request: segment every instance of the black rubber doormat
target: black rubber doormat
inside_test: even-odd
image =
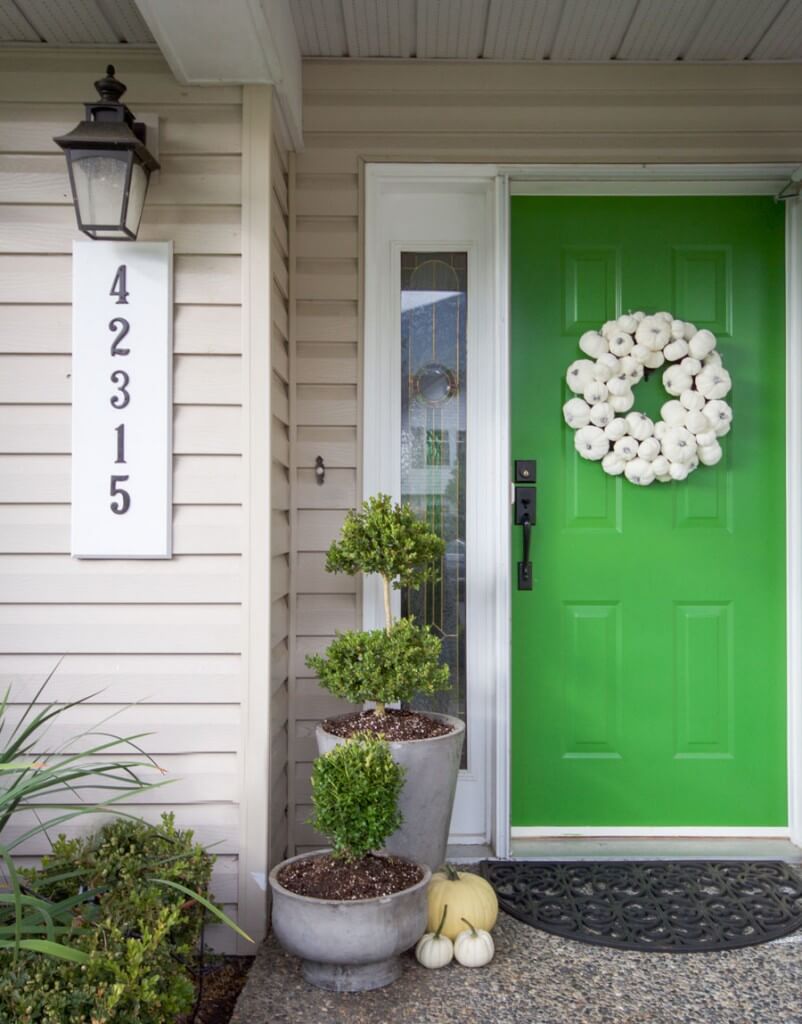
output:
[[[494,887],[503,911],[543,931],[579,941],[621,949],[674,953],[725,950],[753,945],[782,937],[802,927],[802,879],[784,862],[752,861],[615,861],[583,862],[487,861],[481,863],[481,873]]]

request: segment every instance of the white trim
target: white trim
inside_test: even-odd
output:
[[[655,826],[627,827],[547,826],[515,826],[510,829],[512,840],[552,838],[573,838],[594,837],[625,838],[630,837],[723,838],[789,838],[789,829],[784,827],[687,827],[677,826],[659,827]]]
[[[468,252],[467,369],[468,375],[466,537],[467,643],[468,713],[468,769],[460,772],[450,843],[463,845],[486,843],[495,827],[492,796],[496,771],[493,726],[497,670],[494,642],[496,622],[488,620],[486,609],[499,607],[498,551],[502,547],[506,564],[507,509],[499,502],[497,490],[471,482],[486,479],[487,471],[506,478],[507,462],[495,431],[488,431],[485,425],[499,421],[498,404],[507,380],[498,378],[496,303],[497,244],[495,226],[497,197],[492,169],[456,166],[382,165],[368,164],[365,169],[366,196],[363,494],[382,492],[400,496],[401,351],[400,256],[402,250],[431,251],[455,250]],[[363,622],[366,629],[383,624],[383,607],[378,581],[368,578],[363,582]]]
[[[778,183],[785,184],[798,168],[795,164],[615,164],[576,165],[554,164],[528,165],[504,165],[498,171],[511,177],[511,195],[547,194],[562,194],[585,194],[585,189],[600,184],[616,190],[628,184],[632,191],[628,194],[638,194],[639,188],[659,187],[659,194],[684,194],[709,194],[706,187],[711,186],[720,190],[719,194],[726,194],[730,186],[744,189],[738,194],[774,194]],[[607,191],[594,194],[612,194]]]
[[[802,403],[800,399],[802,392],[802,198],[787,200],[786,213],[786,520],[787,577],[788,780],[789,825],[792,841],[802,845],[802,479]]]
[[[266,528],[271,516],[270,458],[270,333],[271,317],[269,280],[271,271],[270,216],[272,140],[272,86],[246,86],[243,90],[242,219],[242,325],[244,513],[247,525],[243,556],[243,669],[245,680],[242,702],[242,734],[240,756],[240,828],[238,922],[257,943],[266,935],[267,917],[266,877],[269,853],[268,832],[268,796],[272,781],[269,777],[270,581],[270,531]],[[238,952],[252,954],[254,947],[238,937]]]
[[[190,85],[239,84],[272,84],[275,88],[278,105],[295,148],[302,149],[302,74],[300,49],[294,27],[289,0],[227,0],[224,7],[216,0],[134,0],[177,80]]]

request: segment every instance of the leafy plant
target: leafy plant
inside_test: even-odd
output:
[[[307,656],[306,664],[318,674],[321,684],[331,692],[355,702],[375,701],[375,714],[384,715],[386,702],[409,700],[417,693],[430,694],[449,687],[449,668],[440,664],[441,641],[430,632],[429,626],[417,627],[412,618],[393,620],[391,590],[418,586],[437,579],[445,543],[405,504],[394,504],[388,495],[379,494],[366,500],[359,510],[348,511],[342,528],[340,540],[333,542],[327,553],[326,570],[335,573],[376,573],[382,578],[386,628],[372,631],[351,631],[339,634],[324,655]]]
[[[398,806],[398,798],[404,781],[404,768],[393,761],[389,746],[384,740],[362,734],[336,746],[331,751],[315,760],[312,773],[312,801],[315,811],[310,823],[331,840],[334,857],[351,861],[357,860],[382,847],[387,837],[398,828],[402,821]]]
[[[63,890],[43,893],[28,887],[12,856],[23,844],[41,835],[47,836],[68,821],[96,812],[112,813],[123,821],[138,822],[138,817],[120,808],[119,803],[165,784],[165,780],[147,785],[138,775],[143,768],[158,767],[137,743],[145,734],[119,736],[104,730],[110,716],[92,728],[80,730],[59,746],[49,748],[47,734],[55,722],[73,708],[86,704],[96,693],[75,702],[39,702],[44,690],[57,670],[60,660],[14,723],[10,688],[0,702],[0,863],[6,872],[7,888],[0,888],[0,951],[12,949],[15,959],[23,952],[45,954],[86,966],[92,953],[84,941],[84,933],[92,931],[93,909],[104,888],[78,884],[79,869],[65,863],[62,870]],[[194,899],[244,937],[244,933],[200,893],[195,893],[176,880],[154,877],[151,884],[172,889]],[[34,821],[10,837],[9,823],[23,811]]]
[[[449,666],[439,664],[440,642],[427,627],[421,629],[416,627],[412,618],[401,618],[389,628],[340,634],[328,647],[326,656],[314,655],[307,658],[307,664],[318,674],[321,684],[332,693],[354,702],[370,700],[382,703],[399,700],[408,701],[418,692],[430,693],[448,687]]]
[[[125,1024],[172,1024],[193,1005],[195,988],[186,965],[198,944],[206,906],[212,906],[208,892],[213,860],[193,838],[192,832],[176,830],[173,815],[163,815],[159,828],[131,819],[115,820],[88,837],[68,840],[61,835],[39,869],[21,872],[29,890],[50,903],[62,902],[78,889],[94,894],[80,909],[85,924],[73,937],[74,948],[86,956],[84,964],[66,963],[24,952],[15,958],[11,949],[0,955],[0,1019],[26,1024]]]

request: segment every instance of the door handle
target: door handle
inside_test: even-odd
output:
[[[530,558],[531,536],[531,530],[536,521],[536,488],[532,486],[517,486],[515,492],[515,524],[523,527],[523,545],[522,560],[518,562],[518,590],[532,590],[532,566]]]

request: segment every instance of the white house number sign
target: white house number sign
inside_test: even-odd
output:
[[[73,243],[72,462],[72,555],[78,558],[169,558],[171,554],[172,512],[172,242],[143,243],[90,241]]]

